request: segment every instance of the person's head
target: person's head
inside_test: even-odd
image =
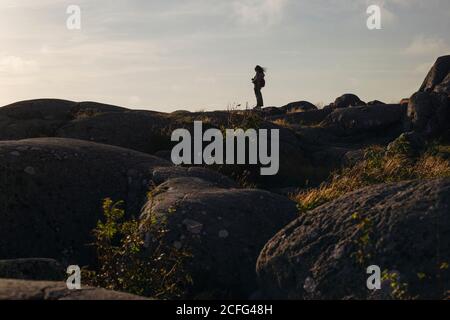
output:
[[[258,72],[265,73],[266,71],[266,69],[265,68],[260,66],[261,65],[257,65],[255,68],[255,71]]]

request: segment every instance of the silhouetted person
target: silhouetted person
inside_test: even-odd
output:
[[[264,105],[263,99],[261,91],[262,88],[265,87],[265,72],[266,72],[265,68],[262,67],[258,65],[255,68],[256,75],[255,76],[252,80],[252,81],[254,85],[254,89],[256,97],[257,103],[255,108],[253,109],[261,109]]]

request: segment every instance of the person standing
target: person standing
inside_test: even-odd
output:
[[[255,108],[253,109],[259,110],[264,106],[263,97],[261,91],[261,89],[265,87],[265,75],[266,69],[258,65],[255,68],[256,75],[252,80],[253,85],[254,83],[254,90],[256,97],[257,103]]]

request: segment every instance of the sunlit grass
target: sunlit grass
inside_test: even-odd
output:
[[[384,147],[371,147],[365,150],[364,158],[353,166],[345,168],[333,174],[329,181],[323,183],[317,188],[301,191],[291,197],[297,202],[300,212],[305,212],[313,209],[327,202],[335,199],[348,193],[363,187],[375,184],[394,182],[416,179],[429,179],[443,177],[450,177],[450,160],[442,156],[442,146],[431,148],[418,157],[413,158],[401,153],[395,154],[386,154]]]

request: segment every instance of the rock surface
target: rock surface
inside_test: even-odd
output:
[[[254,270],[257,257],[265,242],[269,239],[281,228],[294,219],[298,215],[295,203],[284,197],[260,190],[250,190],[230,188],[224,183],[208,181],[198,178],[171,178],[156,189],[143,212],[143,223],[153,215],[166,217],[169,231],[165,241],[170,245],[187,248],[193,255],[187,271],[194,279],[194,292],[201,295],[205,296],[232,297],[248,298],[256,286],[255,274]]]
[[[0,300],[145,300],[145,298],[124,293],[97,288],[93,288],[87,287],[80,290],[68,290],[66,284],[63,282],[31,281],[4,279],[0,279]]]
[[[426,181],[413,181],[367,187],[330,202],[302,216],[283,229],[267,243],[258,260],[257,270],[265,295],[270,298],[307,299],[311,298],[328,299],[354,298],[365,299],[372,297],[366,286],[366,268],[371,265],[377,265],[383,270],[400,274],[399,282],[408,284],[408,295],[414,296],[420,292],[420,298],[443,298],[443,289],[450,287],[450,276],[448,270],[442,267],[450,260],[450,178]],[[426,277],[421,279],[418,274]]]
[[[102,214],[102,199],[109,197],[113,199],[125,201],[128,211],[138,215],[152,177],[152,168],[171,165],[167,162],[152,156],[127,149],[78,140],[54,138],[42,138],[17,141],[0,141],[0,233],[3,239],[0,243],[0,258],[6,259],[42,257],[53,258],[65,263],[72,262],[80,266],[89,261],[88,257],[91,250],[87,245],[91,239],[91,231]]]
[[[65,270],[62,265],[53,259],[35,258],[28,259],[0,260],[0,278],[31,280],[62,281],[65,277]]]

